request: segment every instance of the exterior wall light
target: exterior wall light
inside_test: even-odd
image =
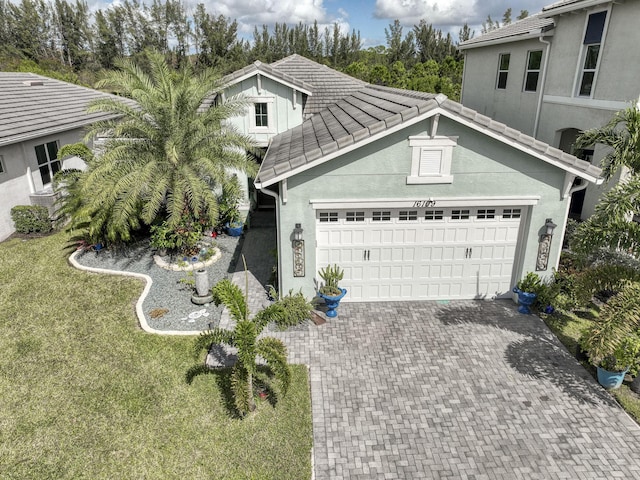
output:
[[[303,236],[303,230],[300,223],[296,223],[292,234],[293,262],[293,273],[294,277],[305,277],[305,252]]]
[[[540,238],[537,258],[536,263],[536,271],[546,271],[548,267],[549,254],[554,230],[557,226],[552,220],[551,218],[547,218],[544,226],[545,232]]]

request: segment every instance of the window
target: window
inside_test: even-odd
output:
[[[509,67],[510,57],[510,53],[506,53],[504,54],[500,54],[499,58],[498,71],[496,86],[497,89],[505,89],[507,84],[508,71]]]
[[[503,209],[503,213],[502,215],[503,219],[519,219],[521,216],[521,209],[517,208],[519,209]]]
[[[57,141],[35,146],[35,151],[43,185],[51,183],[54,174],[61,169],[61,162],[57,159],[58,147]]]
[[[365,217],[364,213],[365,212],[362,211],[358,212],[346,212],[346,220],[347,222],[351,222],[355,221],[358,222],[364,221]]]
[[[391,218],[390,211],[373,211],[372,214],[372,221],[390,221]]]
[[[578,91],[578,96],[591,96],[596,73],[606,19],[606,10],[589,15],[583,43],[583,58]]]
[[[466,209],[462,210],[452,210],[452,214],[451,217],[453,220],[468,220],[470,217],[470,210]]]
[[[413,221],[417,220],[417,210],[408,211],[404,211],[402,209],[399,213],[399,220],[402,221]]]
[[[425,213],[425,220],[431,220],[429,221],[438,220],[442,220],[443,218],[443,210],[426,210]]]
[[[542,58],[542,50],[528,52],[527,69],[526,68],[524,91],[533,92],[537,90],[538,81],[540,73],[541,62]]]
[[[267,103],[257,103],[254,105],[255,111],[255,127],[269,127],[268,116],[268,108]]]
[[[456,138],[440,137],[433,138],[429,137],[413,136],[409,138],[409,145],[412,149],[412,163],[410,175],[407,178],[407,184],[423,184],[452,183],[453,178],[450,172],[453,153],[453,148],[457,143]]]
[[[256,133],[260,134],[265,133],[276,133],[275,108],[275,101],[274,97],[259,96],[257,97],[249,97],[247,100],[251,102],[248,115],[249,115],[249,128],[248,133]]]
[[[1,156],[0,154],[0,175],[6,172],[5,168],[3,158],[2,154]]]
[[[330,222],[337,222],[338,220],[338,213],[336,212],[320,212],[319,215],[319,220],[321,223]]]
[[[495,217],[495,209],[479,209],[477,212],[477,219],[494,219]]]

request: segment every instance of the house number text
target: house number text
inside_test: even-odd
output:
[[[414,202],[413,207],[419,208],[422,207],[433,207],[437,204],[435,200],[418,200]]]

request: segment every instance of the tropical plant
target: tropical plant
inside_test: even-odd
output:
[[[606,125],[582,133],[576,141],[576,147],[582,149],[599,143],[611,149],[601,162],[605,179],[609,180],[623,167],[627,167],[630,173],[606,193],[596,207],[593,215],[579,226],[571,243],[571,248],[584,255],[604,247],[626,251],[636,256],[640,256],[640,223],[631,220],[640,210],[640,110],[637,103],[630,107],[616,113]]]
[[[638,355],[638,347],[634,347],[629,341],[637,337],[637,332],[640,327],[640,283],[631,283],[623,288],[621,292],[614,296],[602,308],[599,316],[585,332],[581,341],[582,348],[589,354],[590,361],[595,365],[600,365],[604,360],[607,367],[625,368],[632,365],[633,361]]]
[[[218,221],[218,204],[213,188],[224,184],[231,170],[255,174],[256,165],[245,152],[254,147],[250,139],[234,130],[224,119],[244,112],[245,103],[237,98],[209,106],[207,98],[223,87],[212,70],[206,69],[196,74],[188,63],[178,71],[172,71],[160,53],[147,52],[148,72],[131,60],[123,59],[117,62],[118,70],[108,72],[96,87],[108,89],[134,101],[125,101],[115,97],[102,99],[91,104],[88,111],[114,114],[112,119],[94,123],[87,133],[87,139],[108,133],[102,153],[92,162],[80,181],[84,204],[75,215],[91,219],[90,232],[103,231],[112,241],[129,241],[134,231],[159,219],[166,219],[170,227],[177,227],[186,211],[193,218],[206,218],[211,226]]]
[[[219,226],[225,226],[227,223],[232,226],[239,223],[241,219],[239,208],[240,201],[243,199],[243,192],[237,177],[235,174],[228,177],[222,185],[222,192],[218,199],[219,221]]]
[[[533,272],[528,272],[524,278],[517,282],[516,287],[523,292],[532,293],[537,293],[537,290],[539,290],[542,283],[539,276]]]
[[[334,265],[328,265],[319,271],[319,275],[324,283],[319,289],[319,292],[328,296],[339,296],[342,292],[339,287],[339,281],[343,280],[344,272],[337,264]]]
[[[240,288],[227,279],[216,283],[212,290],[216,305],[225,304],[236,323],[233,330],[215,328],[201,333],[195,344],[196,353],[209,349],[212,344],[224,344],[237,348],[237,361],[232,368],[231,387],[237,411],[243,416],[255,409],[255,382],[266,388],[277,400],[278,395],[285,395],[290,382],[290,373],[288,364],[286,347],[281,340],[271,337],[258,337],[270,321],[284,327],[302,322],[309,317],[311,310],[309,302],[300,294],[291,295],[270,305],[256,314],[253,318],[249,317],[247,294],[243,294]],[[202,364],[192,367],[187,373],[187,382],[191,383],[194,377],[200,374],[211,372],[207,366]],[[258,368],[258,356],[265,361],[267,369]]]

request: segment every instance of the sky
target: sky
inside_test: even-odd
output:
[[[291,26],[299,22],[311,24],[316,20],[323,27],[337,22],[344,34],[354,29],[360,32],[365,47],[386,44],[385,30],[397,18],[401,23],[405,34],[422,19],[440,29],[445,33],[450,32],[456,39],[460,27],[466,22],[479,36],[482,22],[490,15],[495,20],[501,20],[506,9],[511,7],[513,20],[523,10],[528,10],[529,14],[537,13],[546,5],[553,4],[557,0],[354,0],[183,0],[188,8],[203,2],[209,12],[237,20],[240,28],[240,36],[251,40],[253,30],[256,25],[260,28],[264,24],[271,26],[276,22],[284,22]],[[91,9],[104,8],[117,0],[87,0]],[[140,2],[150,4],[152,0]]]

